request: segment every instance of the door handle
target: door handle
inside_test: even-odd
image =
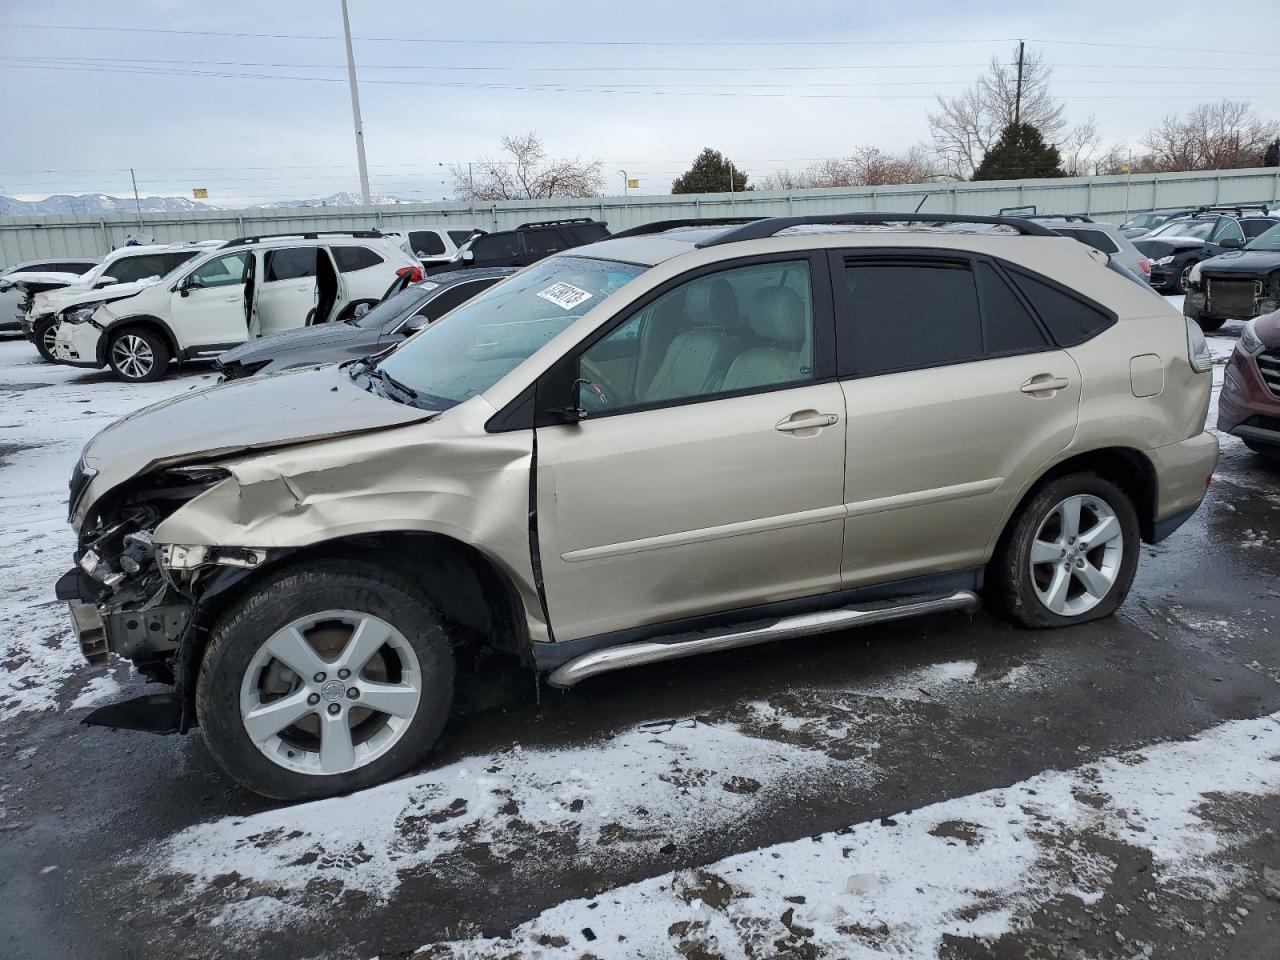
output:
[[[1033,376],[1021,384],[1020,389],[1022,393],[1034,396],[1052,395],[1069,386],[1069,380],[1046,373]]]
[[[232,296],[224,298],[224,302],[231,303],[241,302],[243,300],[243,296]]]
[[[812,431],[833,425],[838,422],[838,415],[814,413],[809,411],[804,411],[799,414],[794,414],[780,421],[775,425],[775,429],[782,432]]]

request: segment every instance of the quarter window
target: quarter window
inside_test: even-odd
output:
[[[1018,270],[1011,270],[1010,274],[1015,284],[1030,303],[1059,346],[1068,347],[1077,345],[1086,341],[1114,323],[1114,317],[1043,280]]]
[[[956,363],[980,358],[983,354],[983,331],[974,276],[967,261],[847,261],[844,270],[845,306],[838,317],[837,338],[842,344],[852,344],[853,350],[843,347],[842,375],[856,373],[864,375]]]
[[[383,262],[383,258],[372,250],[362,246],[334,246],[330,248],[339,272],[347,273],[369,268],[377,265]]]
[[[439,255],[444,254],[446,249],[443,241],[437,232],[425,230],[409,232],[409,244],[415,255],[419,257]]]
[[[1004,355],[1033,352],[1048,348],[1050,344],[1040,326],[1006,282],[990,264],[981,261],[975,266],[985,330],[985,347],[988,355]]]
[[[195,288],[206,288],[242,284],[244,280],[245,268],[248,256],[248,250],[212,259],[195,269],[188,279],[188,286]]]
[[[455,245],[460,246],[472,237],[476,235],[476,231],[472,230],[449,230],[448,235]]]
[[[808,260],[744,266],[699,277],[661,295],[585,351],[579,358],[579,403],[590,412],[611,413],[648,405],[694,400],[733,392],[772,389],[813,380],[814,317]]]
[[[266,254],[264,282],[272,282],[315,277],[317,268],[317,247],[298,247],[294,248],[268,250]]]

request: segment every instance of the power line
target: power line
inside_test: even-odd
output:
[[[405,80],[367,79],[366,84],[457,89],[479,89],[517,91],[645,95],[651,96],[863,100],[934,100],[933,96],[926,94],[878,94],[764,93],[741,90],[707,90],[703,88],[686,90],[655,89],[653,85],[603,84],[599,85],[487,83]],[[138,67],[90,66],[15,63],[7,65],[7,69],[33,69],[60,72],[81,72],[131,74],[155,76],[185,76],[210,79],[282,80],[327,83],[345,83],[343,78],[241,73]],[[1070,95],[1058,97],[1063,100],[1182,100],[1187,94],[1138,95],[1118,94],[1114,95]],[[935,87],[938,82],[907,81],[900,83],[844,84],[849,87],[922,85]],[[1262,83],[1243,81],[1223,81],[1229,83],[1246,83],[1250,86],[1280,86],[1276,83]],[[1077,81],[1106,83],[1110,81]],[[939,81],[960,83],[966,81]]]
[[[1280,57],[1280,53],[1272,53],[1235,49],[1224,49],[1030,38],[992,38],[820,40],[728,40],[706,41],[662,40],[570,40],[548,39],[406,37],[353,36],[354,40],[373,42],[416,43],[439,45],[489,45],[619,47],[671,47],[694,48],[729,47],[733,48],[776,47],[901,46],[1012,43],[1022,39],[1032,43],[1100,47],[1115,49],[1139,49],[1165,52],[1210,53],[1238,56],[1259,56]],[[325,41],[343,40],[341,35],[313,35],[109,26],[70,24],[34,24],[0,23],[0,28],[69,31],[143,33],[152,34]]]

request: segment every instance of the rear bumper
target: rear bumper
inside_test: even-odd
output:
[[[1155,470],[1157,481],[1157,500],[1153,526],[1152,543],[1164,539],[1194,514],[1203,500],[1218,459],[1219,445],[1216,435],[1206,431],[1186,440],[1145,451]]]

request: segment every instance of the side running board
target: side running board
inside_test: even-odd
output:
[[[631,643],[583,654],[552,671],[548,678],[550,685],[567,688],[592,676],[629,667],[795,637],[811,635],[942,612],[977,609],[979,602],[976,594],[968,590],[959,590],[952,593],[909,598],[881,603],[846,607],[788,617],[768,622],[727,628],[723,631],[673,637],[666,640]]]

